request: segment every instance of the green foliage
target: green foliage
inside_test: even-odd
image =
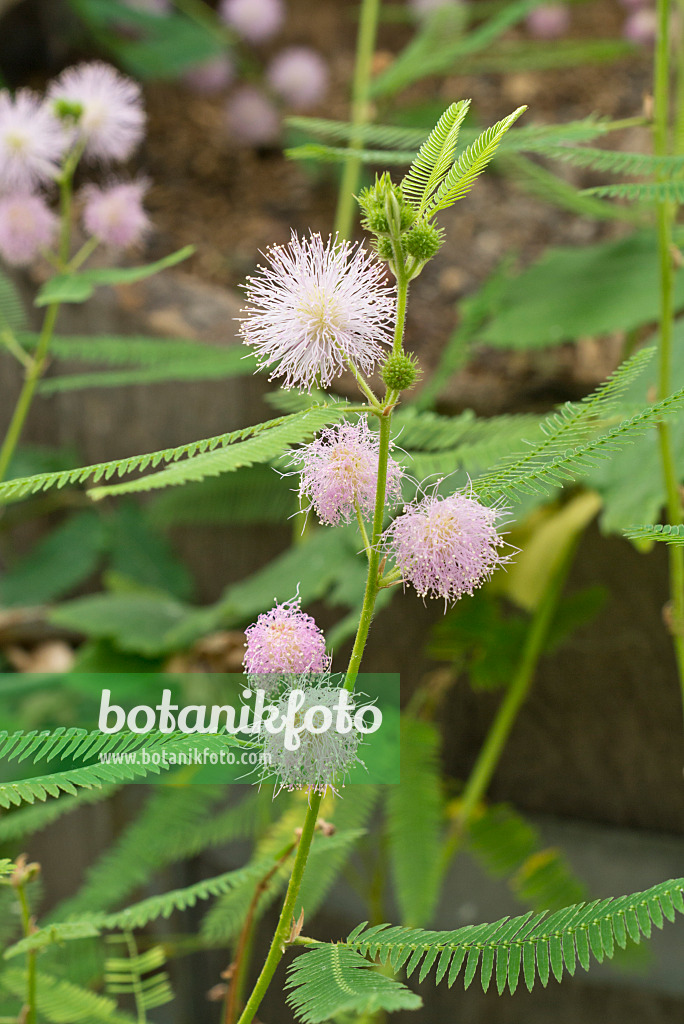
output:
[[[582,195],[624,199],[634,202],[640,202],[652,204],[656,202],[671,202],[681,204],[684,199],[684,182],[674,179],[657,182],[635,183],[613,183],[594,187],[583,190]]]
[[[537,348],[585,337],[632,329],[656,319],[658,315],[658,279],[656,246],[652,233],[639,232],[625,239],[582,248],[572,247],[549,250],[541,259],[511,281],[500,296],[495,316],[477,336],[478,342],[505,348]],[[676,276],[675,301],[677,310],[684,307],[684,274]]]
[[[437,124],[422,146],[400,186],[405,198],[414,205],[419,215],[424,213],[428,203],[450,169],[454,161],[459,132],[470,106],[470,100],[463,100],[449,106],[440,118]]]
[[[387,826],[389,838],[389,857],[396,896],[402,922],[415,925],[429,922],[435,910],[440,891],[440,839],[443,816],[443,803],[439,756],[441,739],[435,727],[429,722],[403,717],[401,731],[401,785],[388,787],[386,803]]]
[[[162,946],[154,946],[140,953],[137,949],[132,935],[126,934],[117,941],[124,942],[128,948],[128,956],[108,957],[105,963],[105,982],[107,993],[113,996],[125,995],[134,996],[139,1024],[145,1022],[147,1011],[171,1002],[174,997],[168,974],[162,969],[166,961],[166,955]],[[109,942],[116,941],[118,937],[110,936]]]
[[[212,453],[221,448],[253,438],[262,433],[279,428],[286,428],[286,436],[294,437],[299,433],[299,439],[304,439],[328,423],[334,423],[352,408],[340,401],[329,406],[301,412],[184,445],[128,458],[28,477],[12,479],[0,484],[0,501],[14,500],[55,487],[61,488],[69,484],[83,483],[89,480],[96,482],[122,476],[167,462],[175,462],[186,457],[189,464],[197,454]],[[259,460],[259,455],[252,450],[253,459],[249,458],[243,463],[237,455],[233,461],[245,466]],[[312,412],[311,418],[306,418]]]
[[[621,173],[638,175],[650,173],[663,173],[678,174],[684,167],[684,156],[658,156],[648,153],[617,151],[601,148],[581,147],[546,143],[543,148],[543,154],[548,157],[583,168],[608,173]]]
[[[41,307],[56,303],[82,303],[92,297],[96,287],[100,286],[133,283],[147,278],[190,257],[194,251],[194,246],[187,246],[153,263],[135,267],[96,268],[82,271],[77,273],[59,274],[51,278],[41,287],[35,300],[35,305]]]
[[[6,331],[14,332],[23,329],[26,323],[26,313],[23,303],[13,282],[6,274],[0,272],[0,341],[4,340],[2,334]]]
[[[134,1019],[128,1014],[118,1010],[116,1002],[107,996],[100,995],[72,983],[64,979],[52,976],[41,971],[37,977],[37,1008],[41,1018],[51,1024],[134,1024]],[[0,974],[0,986],[23,1001],[26,991],[26,972],[18,969],[7,969]]]
[[[573,902],[578,902],[586,896],[585,888],[575,877],[560,850],[542,847],[538,832],[511,808],[505,805],[495,805],[478,810],[469,820],[467,835],[468,849],[495,878],[506,878],[517,899],[538,911],[545,910],[555,911]]]
[[[466,195],[491,161],[502,138],[517,119],[527,108],[521,105],[514,112],[485,131],[464,151],[444,178],[427,205],[426,216],[430,217],[447,208]]]
[[[657,524],[655,525],[634,525],[627,528],[623,531],[626,538],[633,541],[660,541],[670,544],[679,545],[684,543],[684,526],[667,524],[665,525]]]
[[[2,816],[0,820],[0,842],[7,842],[33,835],[65,815],[73,812],[84,806],[108,799],[116,790],[116,786],[103,786],[98,789],[86,790],[73,796],[63,796],[59,799],[20,808]]]
[[[408,978],[420,966],[418,980],[423,981],[436,964],[435,983],[446,978],[451,987],[465,963],[464,986],[469,987],[479,968],[482,987],[486,991],[494,974],[497,990],[501,995],[506,985],[513,994],[519,981],[521,966],[526,987],[531,990],[538,978],[546,986],[551,972],[559,982],[565,971],[573,975],[578,964],[587,971],[592,954],[597,961],[613,957],[616,946],[624,948],[629,938],[637,943],[651,934],[652,924],[661,929],[665,920],[674,921],[676,911],[684,914],[684,879],[663,882],[643,892],[568,906],[550,914],[546,911],[535,914],[531,911],[519,917],[502,919],[492,924],[469,925],[454,931],[431,931],[383,925],[356,928],[345,941],[329,947],[358,953],[391,967],[395,973],[404,967]],[[307,971],[304,982],[315,983]]]
[[[361,1016],[382,1010],[389,1011],[418,1009],[422,1004],[420,997],[401,984],[372,968],[369,962],[352,950],[338,945],[322,945],[296,958],[290,969],[286,987],[290,990],[288,1002],[300,1020],[307,1024],[319,1024],[345,1012]]]
[[[162,493],[148,506],[149,519],[154,525],[162,528],[179,525],[246,525],[284,522],[298,509],[294,490],[281,480],[270,466],[254,466],[236,472],[227,477],[212,478]]]

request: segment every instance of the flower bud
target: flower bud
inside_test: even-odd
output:
[[[443,242],[443,232],[435,226],[427,223],[422,222],[415,225],[403,238],[404,245],[408,254],[422,263],[426,262],[438,252]]]
[[[363,214],[363,227],[376,234],[391,234],[398,235],[405,231],[415,222],[416,214],[412,207],[405,199],[399,187],[392,182],[388,172],[377,178],[373,186],[364,189],[357,198]]]
[[[416,358],[413,354],[393,353],[388,358],[381,370],[382,380],[390,391],[403,391],[412,387],[420,372]]]

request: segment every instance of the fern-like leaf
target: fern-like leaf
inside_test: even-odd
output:
[[[109,798],[116,790],[117,786],[104,786],[93,790],[85,790],[75,796],[65,796],[58,800],[24,807],[0,816],[0,843],[35,834],[63,816],[77,810],[84,805],[99,802]]]
[[[108,480],[115,476],[121,477],[129,473],[187,458],[189,462],[197,455],[215,451],[280,427],[286,427],[289,435],[289,428],[298,425],[304,437],[329,423],[335,422],[347,413],[355,411],[355,407],[339,402],[326,407],[308,410],[223,434],[177,447],[108,462],[21,478],[12,479],[0,484],[0,502],[14,500],[55,487],[61,488],[69,484],[80,484],[90,480],[97,482],[102,479]],[[313,417],[306,420],[311,412]]]
[[[654,525],[634,525],[626,528],[623,532],[627,539],[635,541],[660,541],[670,544],[679,545],[684,544],[684,527],[680,524],[676,525],[664,524],[666,525],[658,524]]]
[[[37,976],[36,1001],[40,1019],[55,1024],[134,1024],[134,1020],[130,1015],[119,1010],[115,1001],[107,996],[100,995],[60,978],[54,977],[41,971]],[[26,991],[26,972],[13,968],[3,972],[0,976],[0,985],[20,999],[24,998]]]
[[[355,1019],[383,1010],[390,1011],[418,1009],[423,1001],[405,986],[372,968],[368,961],[352,950],[339,945],[326,945],[317,947],[296,959],[290,969],[286,986],[290,991],[287,1001],[303,1024],[319,1024],[343,1013],[353,1014]]]
[[[477,140],[462,153],[437,190],[426,208],[426,216],[430,218],[453,204],[467,194],[492,159],[502,138],[522,113],[526,110],[526,106],[521,106],[508,116],[481,134]]]
[[[662,173],[677,174],[684,168],[684,156],[657,156],[652,154],[618,151],[607,149],[551,144],[547,143],[539,146],[539,152],[550,158],[579,167],[607,173],[620,173],[637,175]]]
[[[0,272],[0,340],[2,340],[3,333],[7,331],[13,333],[22,330],[26,323],[26,313],[23,303],[13,282],[6,274]]]
[[[581,195],[624,199],[629,201],[646,203],[661,202],[669,202],[682,203],[684,199],[684,182],[676,179],[643,183],[613,183],[582,190]]]
[[[661,929],[665,920],[674,921],[676,911],[684,914],[684,878],[661,883],[643,892],[573,905],[554,912],[528,913],[511,919],[504,918],[492,924],[469,925],[451,932],[441,932],[382,925],[355,929],[346,940],[328,948],[352,951],[391,967],[395,973],[404,968],[408,978],[420,967],[418,978],[421,982],[434,967],[436,984],[446,977],[449,986],[453,985],[465,963],[464,980],[467,986],[480,968],[481,985],[486,991],[493,974],[499,994],[507,987],[513,994],[522,975],[527,988],[531,990],[538,978],[546,986],[550,968],[557,980],[561,980],[564,970],[573,973],[577,962],[587,971],[592,953],[598,961],[613,957],[616,945],[624,949],[629,938],[635,943],[650,935],[652,924]]]
[[[440,118],[437,124],[421,147],[407,174],[400,184],[403,195],[416,209],[419,215],[423,214],[429,200],[453,164],[460,128],[470,108],[470,100],[463,100],[449,106]]]
[[[140,953],[131,934],[127,932],[121,936],[110,936],[107,941],[125,943],[128,956],[108,957],[105,962],[105,985],[108,994],[113,996],[128,995],[134,998],[137,1010],[138,1024],[144,1024],[147,1020],[147,1011],[171,1002],[174,998],[168,974],[163,969],[166,959],[166,955],[162,946],[154,946]]]

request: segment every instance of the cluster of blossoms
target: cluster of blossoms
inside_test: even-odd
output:
[[[268,690],[272,689],[283,676],[290,677],[308,673],[323,673],[330,667],[330,658],[326,653],[324,636],[312,617],[301,611],[299,600],[295,599],[281,604],[277,603],[268,613],[262,613],[246,632],[246,646],[244,662],[250,681]]]
[[[281,125],[280,109],[283,105],[295,111],[306,111],[319,105],[326,95],[329,82],[329,69],[323,57],[310,47],[298,45],[284,48],[270,57],[264,69],[263,82],[260,86],[240,82],[236,63],[229,53],[223,53],[196,66],[185,74],[184,81],[195,92],[207,95],[217,95],[233,87],[226,102],[226,120],[231,139],[240,146],[269,146],[278,142]],[[249,46],[252,64],[255,57],[254,50],[270,45],[283,27],[286,19],[284,0],[221,0],[217,8],[218,17],[238,39],[243,46]],[[171,15],[174,10],[170,0],[126,0],[128,5],[147,14],[159,16]]]
[[[107,65],[96,61],[67,69],[51,84],[44,98],[26,89],[13,96],[7,91],[0,92],[0,255],[11,265],[26,265],[54,244],[60,223],[50,205],[56,186],[70,161],[73,167],[80,159],[106,166],[128,160],[144,135],[145,118],[139,86]],[[90,235],[115,248],[138,244],[150,226],[142,205],[146,182],[112,182],[103,187],[87,186],[81,196],[83,226]]]

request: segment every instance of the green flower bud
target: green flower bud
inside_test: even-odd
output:
[[[403,240],[407,253],[423,264],[438,252],[443,242],[443,231],[430,224],[423,222],[417,224],[404,236]]]
[[[416,214],[412,206],[406,201],[399,186],[392,183],[390,175],[386,172],[375,180],[374,185],[363,189],[357,198],[362,211],[364,228],[376,234],[403,233],[415,222]]]
[[[382,380],[390,391],[403,391],[412,387],[420,373],[419,367],[416,358],[413,354],[393,353],[388,358],[381,370]]]
[[[393,260],[395,255],[392,241],[387,237],[380,237],[376,239],[375,249],[379,258],[388,262]]]
[[[56,116],[61,120],[68,120],[79,121],[83,113],[83,105],[79,102],[66,99],[56,99],[53,104],[53,108]]]

